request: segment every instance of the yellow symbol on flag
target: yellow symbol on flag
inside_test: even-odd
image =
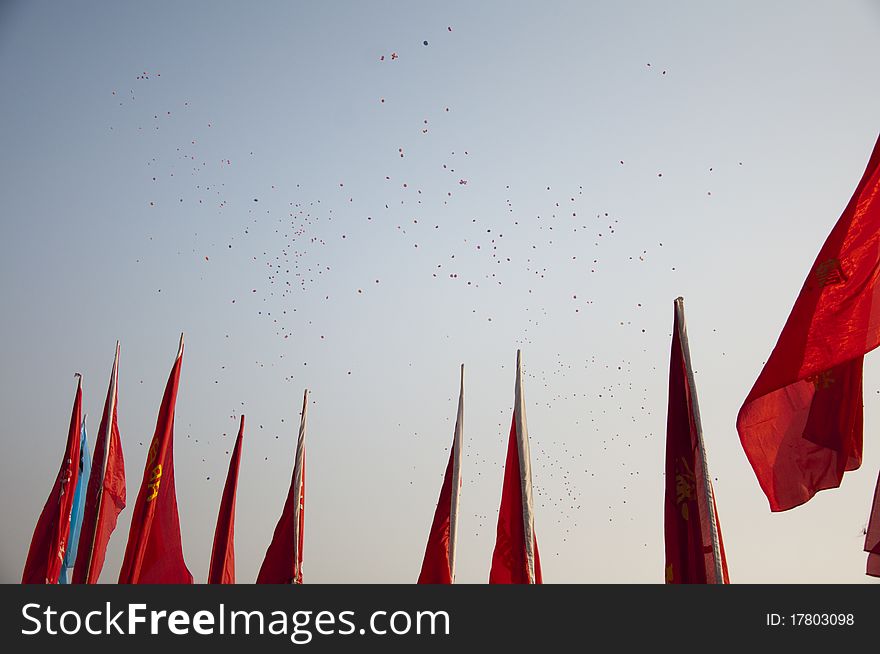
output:
[[[813,384],[816,390],[825,389],[829,388],[835,381],[830,370],[828,370],[806,377],[806,380]]]
[[[146,501],[150,502],[155,499],[158,494],[161,481],[162,471],[162,464],[157,464],[151,471],[147,486],[147,494]]]
[[[820,287],[824,287],[828,285],[837,285],[846,283],[846,277],[843,272],[840,260],[836,258],[831,258],[817,265],[815,271],[816,276],[819,283]]]
[[[694,500],[695,480],[695,476],[684,457],[680,457],[681,465],[677,467],[675,477],[676,499],[676,503],[680,505],[681,514],[684,520],[689,520],[689,514],[687,502]]]
[[[146,502],[150,502],[156,498],[158,494],[162,475],[162,464],[160,463],[151,468],[146,487]],[[149,449],[147,467],[152,466],[158,455],[158,444],[154,439]]]
[[[671,563],[666,566],[665,571],[665,579],[667,583],[671,583],[674,579],[673,570],[673,566]]]

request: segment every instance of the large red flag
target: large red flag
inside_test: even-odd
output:
[[[742,445],[773,511],[787,510],[807,501],[818,491],[839,486],[845,471],[860,467],[862,456],[862,366],[865,353],[880,345],[880,302],[873,302],[879,291],[878,276],[880,265],[880,142],[878,138],[866,170],[851,199],[821,249],[809,273],[775,347],[739,413],[737,425]]]
[[[73,583],[97,583],[103,566],[108,542],[116,526],[118,515],[126,505],[126,492],[124,464],[117,418],[117,394],[119,345],[118,341],[102,418],[94,450],[92,465],[87,491],[78,551],[73,574]]]
[[[461,453],[464,412],[464,364],[461,369],[460,393],[452,447],[431,528],[420,574],[418,580],[418,584],[453,584],[455,573],[455,552],[460,488],[461,484],[460,471]]]
[[[664,520],[666,553],[665,578],[667,583],[701,584],[710,583],[729,583],[726,559],[721,540],[721,533],[703,440],[697,395],[692,371],[682,297],[675,300],[675,312],[670,361],[667,422],[665,511]]]
[[[536,536],[534,528],[534,515],[528,435],[522,383],[521,354],[518,349],[517,356],[514,411],[510,433],[496,535],[496,541],[489,578],[489,584],[520,584],[543,583]]]
[[[234,531],[235,510],[238,476],[240,464],[241,447],[244,429],[245,418],[243,414],[240,419],[240,426],[231,459],[219,510],[212,551],[208,580],[208,584],[235,584]]]
[[[183,555],[174,477],[173,452],[173,433],[175,409],[183,351],[183,335],[181,335],[179,350],[167,383],[159,413],[156,429],[149,449],[141,486],[137,495],[133,511],[129,537],[118,583],[143,584],[174,583],[192,584],[193,578],[186,566]]]
[[[70,528],[70,518],[75,490],[79,473],[82,396],[82,378],[77,374],[78,380],[70,423],[66,448],[63,460],[52,489],[36,524],[23,573],[22,584],[54,584],[58,583]]]
[[[302,584],[303,534],[304,528],[305,478],[305,436],[308,398],[308,390],[305,390],[292,479],[286,501],[261,567],[256,583],[261,584]]]

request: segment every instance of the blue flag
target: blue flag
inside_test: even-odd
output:
[[[68,541],[59,578],[59,584],[70,584],[70,576],[76,560],[77,550],[81,529],[91,465],[91,459],[88,447],[85,417],[84,415],[81,427],[81,434],[79,474],[74,494],[73,504],[70,517],[71,523]]]

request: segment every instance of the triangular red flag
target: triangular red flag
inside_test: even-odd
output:
[[[461,483],[460,470],[464,412],[464,365],[461,365],[460,394],[453,443],[431,528],[420,574],[418,580],[418,584],[453,584],[455,573],[455,553],[460,487]]]
[[[79,545],[72,579],[73,583],[97,583],[104,563],[107,545],[117,523],[118,516],[126,504],[125,472],[117,417],[119,344],[118,341],[106,400],[94,450],[91,471],[88,484]]]
[[[173,452],[173,433],[175,409],[183,351],[183,336],[181,335],[179,350],[167,383],[159,413],[156,430],[149,449],[141,486],[138,493],[133,511],[129,537],[118,583],[141,584],[153,584],[168,583],[191,584],[194,580],[186,566],[183,556],[174,475]]]
[[[65,453],[53,487],[40,515],[33,534],[22,578],[22,584],[57,584],[59,578],[70,529],[70,518],[75,490],[79,473],[82,399],[82,377],[77,375],[78,379]]]
[[[308,390],[305,390],[293,472],[290,487],[283,510],[275,529],[272,540],[268,548],[256,582],[260,584],[303,584],[302,572],[305,492],[305,438],[308,396]]]
[[[534,526],[534,517],[529,446],[522,382],[521,353],[517,350],[517,358],[514,411],[507,452],[495,544],[489,578],[489,584],[521,584],[542,583],[540,560]]]
[[[230,462],[226,481],[221,501],[215,532],[208,578],[208,584],[235,584],[234,530],[236,495],[245,418],[243,414],[240,419],[240,427]]]
[[[692,371],[682,297],[675,300],[675,312],[670,361],[666,443],[664,522],[666,556],[665,569],[665,583],[687,584],[729,583],[729,579],[712,483],[708,473],[697,395]]]
[[[880,577],[880,476],[878,476],[877,486],[876,484],[872,509],[866,533],[866,537],[864,549],[868,554],[866,573],[871,576]]]

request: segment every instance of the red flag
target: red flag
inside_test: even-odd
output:
[[[244,430],[245,418],[243,414],[240,419],[240,427],[230,462],[226,482],[223,493],[215,532],[208,579],[208,584],[235,584],[234,531],[235,508],[242,439]]]
[[[460,486],[460,469],[464,408],[464,364],[461,368],[460,394],[453,443],[428,540],[418,584],[453,584],[455,573],[455,553]]]
[[[724,553],[714,494],[708,471],[695,384],[692,372],[682,297],[675,300],[675,312],[670,361],[667,422],[665,514],[664,519],[666,556],[665,575],[667,583],[688,584],[729,583],[726,559]]]
[[[72,579],[73,583],[97,583],[103,566],[107,545],[117,523],[117,519],[126,502],[125,472],[117,416],[117,394],[119,345],[118,341],[107,395],[93,456],[92,466],[87,491],[78,551]]]
[[[305,437],[308,395],[308,390],[305,390],[293,473],[289,492],[281,515],[275,529],[273,537],[265,556],[256,583],[261,584],[303,584],[302,575],[305,487]]]
[[[66,448],[63,460],[52,489],[36,524],[22,577],[22,584],[54,584],[58,583],[70,528],[70,518],[75,490],[79,473],[82,396],[82,376],[77,374],[78,382],[71,418]]]
[[[808,501],[817,491],[840,486],[844,471],[858,469],[862,458],[862,367],[864,354],[880,345],[880,303],[873,301],[880,290],[878,275],[880,264],[880,142],[878,138],[866,170],[851,199],[819,252],[773,351],[739,413],[737,425],[742,445],[773,511],[787,510]]]
[[[868,554],[868,559],[866,573],[871,576],[880,577],[880,476],[878,480],[875,490],[873,505],[866,534],[866,539],[864,549]]]
[[[521,353],[517,350],[517,359],[514,412],[509,440],[497,528],[496,539],[489,579],[489,584],[519,584],[542,583],[542,577],[537,542],[535,533],[529,447],[522,382]]]
[[[133,511],[129,537],[119,578],[119,583],[142,584],[175,583],[192,584],[193,578],[186,566],[183,555],[174,477],[173,452],[173,433],[175,409],[183,351],[183,335],[181,335],[179,350],[167,383],[159,413],[156,429],[149,449],[141,486],[137,495]]]

